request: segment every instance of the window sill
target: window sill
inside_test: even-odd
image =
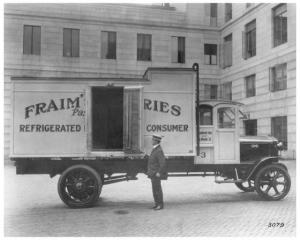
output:
[[[277,48],[278,47],[286,45],[288,42],[287,40],[286,42],[279,44],[275,46],[276,45],[273,45],[273,49]]]
[[[113,61],[117,61],[117,58],[101,58],[101,60]]]
[[[276,100],[283,99],[287,98],[288,94],[288,91],[284,90],[277,90],[279,91],[271,92],[270,93],[270,100]]]
[[[281,89],[277,90],[269,91],[272,93],[281,92],[285,90],[288,90],[286,89]]]
[[[152,62],[152,60],[143,60],[137,59],[138,62]]]
[[[223,69],[227,69],[233,66],[231,64],[230,66],[225,66],[221,68]]]
[[[24,54],[23,52],[23,56],[27,56],[30,57],[31,56],[36,57],[40,57],[42,55],[40,54]]]
[[[250,96],[245,96],[246,99],[248,99],[256,96],[257,95],[254,95]]]
[[[245,57],[245,58],[242,59],[246,60],[251,59],[257,56],[256,53],[255,55]]]

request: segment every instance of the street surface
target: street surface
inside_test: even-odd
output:
[[[71,209],[64,205],[57,194],[57,183],[59,175],[51,179],[48,175],[15,175],[15,166],[5,166],[4,215],[4,235],[22,237],[66,237],[70,236],[85,237],[114,237],[147,236],[151,237],[160,236],[170,237],[197,236],[201,237],[208,236],[236,236],[251,237],[255,236],[290,237],[296,237],[296,204],[295,161],[285,161],[291,176],[292,184],[290,192],[284,200],[271,202],[261,200],[256,193],[242,193],[234,184],[216,184],[213,177],[183,177],[171,178],[167,181],[163,181],[163,187],[165,203],[165,209],[161,211],[154,211],[149,209],[153,204],[150,181],[142,174],[138,175],[139,180],[119,183],[104,186],[98,205],[93,208],[83,209]],[[276,226],[268,227],[273,222]]]

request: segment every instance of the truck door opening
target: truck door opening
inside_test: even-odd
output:
[[[200,105],[198,113],[199,114],[200,126],[199,136],[200,144],[200,151],[198,156],[196,156],[194,163],[197,164],[209,164],[213,163],[214,158],[213,131],[214,128],[213,123],[214,122],[213,115],[213,107],[208,105]]]
[[[93,87],[92,90],[92,146],[93,150],[123,150],[123,96],[124,92],[122,87]]]

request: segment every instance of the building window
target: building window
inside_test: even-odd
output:
[[[225,22],[227,22],[232,19],[232,3],[225,3]]]
[[[215,44],[204,44],[204,58],[205,64],[210,65],[216,65],[217,63],[217,45]]]
[[[40,26],[36,26],[24,25],[23,34],[23,54],[36,55],[40,55],[41,43],[41,28]]]
[[[251,97],[256,95],[255,82],[255,78],[256,78],[255,74],[253,75],[247,76],[245,79],[246,93],[246,97]]]
[[[286,42],[287,42],[287,5],[285,4],[281,4],[279,5],[273,9],[273,31],[274,47],[275,47]]]
[[[171,56],[173,64],[174,63],[185,63],[185,37],[172,37],[172,56]]]
[[[246,25],[245,27],[245,31],[243,34],[243,43],[244,59],[246,59],[252,57],[256,55],[256,20],[254,20]]]
[[[248,119],[250,120],[246,120],[244,121],[245,135],[248,136],[256,136],[257,134],[257,120],[255,119],[250,119],[252,120]]]
[[[271,120],[271,135],[273,136],[283,143],[284,149],[287,150],[287,117],[285,116],[282,116],[278,117],[272,117]]]
[[[224,38],[224,42],[223,57],[223,67],[228,67],[232,66],[232,34],[229,35]]]
[[[281,90],[285,90],[287,87],[287,65],[285,62],[284,64],[280,64],[270,68],[270,91],[272,92]]]
[[[79,29],[64,28],[63,31],[63,56],[66,57],[79,57],[79,46],[80,42]]]
[[[116,32],[102,31],[101,34],[101,57],[104,59],[116,59]]]
[[[137,34],[137,60],[144,61],[151,61],[151,35],[149,34]]]
[[[205,91],[204,93],[205,99],[217,99],[218,95],[218,85],[213,85],[205,84],[204,87],[204,91]]]
[[[230,82],[222,84],[221,89],[221,94],[222,98],[228,100],[232,100],[232,82]]]
[[[217,26],[217,3],[211,3],[210,6],[210,25],[213,26]]]

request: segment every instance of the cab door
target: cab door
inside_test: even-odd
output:
[[[215,118],[213,115],[213,108],[212,106],[203,104],[199,106],[199,110],[198,110],[200,123],[199,130],[200,149],[199,156],[195,156],[194,160],[194,164],[210,164],[214,163],[214,132],[213,119]]]
[[[214,144],[215,148],[215,159],[214,163],[220,164],[235,163],[239,163],[240,150],[239,141],[239,125],[238,110],[237,106],[233,105],[222,104],[214,107],[214,116],[217,116],[214,118],[215,134]]]

